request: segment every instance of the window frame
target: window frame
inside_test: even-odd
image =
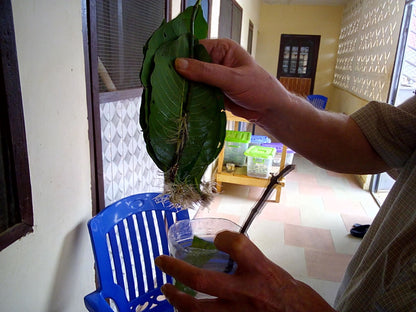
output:
[[[253,53],[252,49],[253,47],[254,29],[254,25],[252,21],[250,19],[249,21],[248,37],[247,44],[247,51],[251,56]]]
[[[25,130],[22,97],[21,92],[14,28],[12,9],[10,0],[6,0],[0,2],[0,26],[2,30],[0,33],[0,41],[1,71],[0,88],[2,112],[4,108],[8,113],[0,115],[1,122],[4,126],[10,160],[8,169],[12,176],[9,178],[11,194],[14,198],[15,204],[14,206],[20,215],[20,222],[17,222],[4,231],[0,233],[0,251],[7,247],[20,238],[33,231],[33,216],[32,199],[30,178]]]
[[[97,21],[96,2],[101,0],[82,0],[82,25],[85,67],[87,100],[88,122],[90,148],[91,178],[92,210],[93,217],[100,211],[105,208],[105,202],[104,179],[102,153],[101,125],[100,114],[100,103],[104,102],[113,102],[123,100],[135,96],[141,96],[143,91],[143,87],[129,89],[117,91],[101,92],[99,90],[98,58],[97,37]],[[172,17],[171,9],[172,5],[172,0],[165,0],[165,15],[168,22]]]
[[[218,35],[223,37],[224,38],[228,38],[233,40],[240,44],[241,44],[242,23],[243,19],[243,15],[244,13],[242,7],[234,0],[221,0],[220,7],[219,22],[219,26]],[[242,13],[241,14],[241,18],[240,22],[238,26],[239,30],[237,39],[232,35],[235,34],[234,30],[235,30],[233,26],[235,26],[234,19],[234,11],[237,10]],[[223,6],[224,1],[228,1],[227,5],[228,4],[231,4],[231,14],[230,16],[226,16],[222,15],[221,10]],[[222,23],[225,21],[229,21],[230,22],[229,33],[225,34],[224,28],[223,30],[224,25]]]

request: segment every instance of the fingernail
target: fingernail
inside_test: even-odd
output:
[[[162,285],[160,289],[163,295],[164,295],[166,300],[170,303],[171,303],[169,299],[166,295],[165,290],[166,292],[166,285]]]
[[[189,63],[188,60],[187,60],[183,58],[176,58],[175,61],[175,65],[176,69],[185,69],[187,68]]]
[[[162,261],[158,256],[154,261],[155,265],[160,268],[161,264],[161,260]]]

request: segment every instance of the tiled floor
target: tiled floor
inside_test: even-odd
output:
[[[378,211],[378,207],[370,193],[361,189],[353,176],[334,173],[320,168],[296,154],[294,161],[297,167],[286,179],[286,185],[283,189],[280,203],[275,203],[273,194],[261,213],[253,223],[249,231],[249,237],[270,259],[285,269],[296,278],[307,283],[332,304],[344,271],[361,240],[349,235],[349,230],[353,223],[370,223]],[[215,200],[209,208],[197,212],[196,217],[224,217],[232,220],[241,225],[257,199],[261,196],[263,188],[227,184],[223,184],[223,192],[215,196]]]

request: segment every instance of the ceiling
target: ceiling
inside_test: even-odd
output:
[[[299,5],[334,5],[332,6],[344,5],[346,4],[348,0],[263,0],[264,3],[274,4]]]

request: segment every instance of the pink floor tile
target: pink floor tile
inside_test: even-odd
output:
[[[317,183],[317,180],[315,175],[309,173],[305,173],[297,171],[294,172],[289,174],[291,175],[287,177],[291,179],[289,180],[296,182]]]
[[[332,187],[323,185],[319,185],[318,183],[312,183],[304,181],[303,182],[299,182],[299,193],[302,194],[307,195],[326,196],[334,194],[334,191]]]
[[[321,229],[290,224],[285,224],[284,231],[284,241],[286,245],[289,245],[301,247],[316,249],[328,251],[336,251],[333,242],[330,230],[325,229]]]
[[[291,189],[291,186],[287,185],[282,189],[282,190],[280,198],[280,202],[278,204],[284,205],[292,203],[294,199],[300,197],[298,196],[303,196],[297,190],[297,184],[296,186],[296,190]]]
[[[321,250],[305,249],[305,257],[307,270],[309,277],[325,280],[336,282],[340,282],[341,281],[347,266],[353,256],[349,255],[328,252],[324,252]]]
[[[249,190],[248,195],[248,199],[257,200],[261,197],[265,189],[266,188],[260,187],[250,187]],[[276,196],[275,195],[274,191],[273,193],[271,197],[269,198],[272,198],[271,199],[275,197],[272,197],[272,196]]]
[[[259,218],[264,219],[286,223],[290,224],[301,225],[300,209],[297,207],[291,207],[286,205],[282,203],[270,203],[266,204],[261,213]]]

